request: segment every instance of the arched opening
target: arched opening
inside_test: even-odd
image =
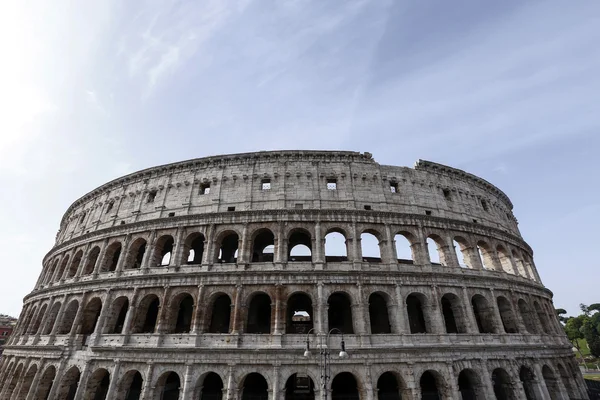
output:
[[[312,262],[312,242],[311,237],[309,232],[303,229],[297,229],[292,232],[288,240],[288,261],[297,261]]]
[[[62,262],[61,260],[60,266],[54,280],[56,282],[61,280],[69,262],[70,257],[68,256],[70,255],[65,255],[67,256],[64,256]]]
[[[163,400],[179,400],[180,384],[180,379],[177,373],[171,371],[169,372],[165,372],[158,380],[156,386],[156,392],[161,395],[157,398]]]
[[[347,241],[344,233],[340,230],[332,230],[325,235],[325,256],[326,262],[339,262],[348,261]]]
[[[119,259],[121,255],[122,247],[120,242],[115,242],[110,244],[107,249],[105,253],[103,263],[101,268],[101,272],[114,272],[118,264]]]
[[[409,322],[410,330],[411,334],[424,333],[428,332],[424,313],[423,308],[423,304],[426,297],[421,294],[417,293],[413,293],[406,297],[406,305]]]
[[[381,257],[380,242],[378,238],[372,233],[367,231],[362,233],[360,238],[361,240],[361,244],[362,258],[363,262],[377,263],[381,263]]]
[[[102,368],[97,370],[92,374],[88,380],[85,392],[83,398],[87,399],[96,400],[105,400],[108,392],[108,388],[110,383],[110,376],[109,372],[105,369]]]
[[[275,238],[273,233],[268,229],[260,229],[255,235],[253,240],[252,249],[252,262],[273,262],[274,258],[274,242]]]
[[[431,371],[425,371],[422,375],[420,379],[421,397],[422,400],[441,400],[441,396],[440,389],[442,386],[441,378],[437,372]]]
[[[467,253],[468,244],[465,240],[459,237],[455,237],[453,241],[453,245],[454,249],[458,262],[458,263],[461,268],[472,268],[469,258],[468,251]]]
[[[444,242],[440,236],[434,235],[430,235],[426,240],[429,258],[432,265],[438,265],[447,266],[446,259],[444,252]]]
[[[578,395],[572,384],[571,379],[571,378],[565,369],[561,364],[558,364],[557,367],[562,381],[567,391],[569,398],[574,399],[578,397]]]
[[[87,275],[92,274],[95,268],[98,258],[100,252],[100,248],[98,246],[94,246],[87,257],[83,272],[83,275]]]
[[[286,323],[286,333],[295,334],[306,334],[309,330],[313,328],[313,311],[312,302],[309,296],[304,293],[295,293],[287,300]]]
[[[3,385],[7,383],[8,381],[8,385],[5,392],[5,398],[8,399],[13,399],[13,393],[19,381],[20,381],[22,372],[24,367],[23,364],[19,364],[12,374],[12,379],[8,380],[8,378],[3,384]]]
[[[223,390],[224,386],[221,377],[217,374],[213,372],[209,372],[203,379],[201,388],[199,396],[193,397],[202,400],[222,400],[223,394]]]
[[[156,242],[154,253],[153,261],[152,265],[157,266],[167,266],[171,264],[172,258],[172,254],[174,246],[174,240],[172,236],[168,235],[164,235],[159,238]]]
[[[481,381],[479,377],[473,370],[469,369],[465,369],[460,372],[458,379],[458,385],[459,391],[461,395],[462,400],[486,400]]]
[[[194,300],[192,296],[186,293],[177,297],[179,298],[174,299],[174,303],[171,311],[176,318],[173,329],[169,329],[169,332],[180,333],[189,333],[191,329],[194,307]]]
[[[527,277],[527,273],[526,272],[524,263],[520,256],[517,252],[513,250],[512,253],[513,259],[516,265],[517,270],[519,275],[523,277]]]
[[[36,374],[37,374],[38,368],[36,364],[30,366],[30,367],[24,375],[22,379],[22,385],[17,395],[16,400],[25,400],[31,388],[34,379]]]
[[[80,251],[77,251],[70,264],[67,274],[67,278],[73,278],[76,274],[82,259],[83,255],[83,250],[78,250]]]
[[[140,269],[142,265],[147,246],[147,241],[143,238],[138,238],[131,244],[126,261],[125,265],[125,269]]]
[[[246,332],[256,334],[269,334],[271,331],[271,299],[266,293],[258,293],[252,297],[249,306]]]
[[[463,310],[460,299],[455,294],[447,293],[441,298],[441,306],[445,324],[446,333],[450,334],[467,333],[467,328],[465,322],[465,317],[463,314]]]
[[[378,400],[402,400],[402,397],[398,380],[396,376],[393,372],[384,372],[379,378],[377,382],[377,390]]]
[[[497,251],[501,266],[502,266],[503,271],[512,274],[514,274],[514,270],[509,256],[503,246],[499,245],[497,248]]]
[[[541,326],[543,333],[550,334],[550,330],[548,318],[546,314],[540,306],[538,302],[536,301],[533,302],[536,313],[541,324]]]
[[[77,389],[79,384],[80,376],[80,370],[76,367],[72,367],[64,374],[55,396],[58,399],[70,400],[74,400]]]
[[[203,255],[204,255],[205,237],[200,233],[193,233],[186,239],[185,243],[184,254],[187,254],[186,264],[193,265],[198,265],[202,263]]]
[[[51,282],[58,263],[58,259],[54,259],[51,266],[47,269],[47,271],[46,275],[44,279],[44,283],[47,284]]]
[[[285,400],[315,400],[314,384],[312,380],[309,376],[305,374],[296,373],[291,375],[286,382],[285,389]]]
[[[497,400],[516,400],[516,398],[513,391],[510,377],[504,369],[498,368],[493,371],[492,376],[492,380],[494,392]]]
[[[94,333],[100,314],[102,307],[102,303],[99,298],[95,298],[90,301],[86,304],[83,314],[82,323],[81,334],[85,335],[89,335]]]
[[[527,400],[539,400],[536,394],[535,385],[535,376],[532,370],[527,367],[522,366],[520,370],[519,377],[522,383],[525,394]]]
[[[392,334],[388,311],[388,305],[386,299],[380,293],[372,293],[369,298],[369,310],[371,333],[374,334]]]
[[[518,327],[512,307],[509,301],[503,296],[499,296],[497,299],[497,303],[501,318],[504,329],[506,333],[518,333]]]
[[[139,305],[136,320],[131,333],[154,333],[156,325],[160,303],[158,297],[152,294],[143,298]]]
[[[40,329],[40,325],[43,318],[45,316],[48,305],[46,304],[45,304],[41,306],[40,311],[34,318],[30,327],[29,332],[31,334],[37,334]]]
[[[31,332],[33,320],[34,319],[36,314],[37,308],[35,305],[32,310],[27,312],[27,316],[23,321],[22,326],[22,330],[25,334],[29,334]]]
[[[111,308],[111,312],[109,318],[107,322],[108,329],[108,333],[115,334],[119,334],[123,332],[124,325],[127,313],[129,309],[129,301],[127,297],[123,296],[114,300]]]
[[[394,236],[395,246],[396,250],[396,254],[398,262],[402,264],[414,264],[415,259],[412,248],[412,241],[408,238],[413,236],[407,233],[401,232]]]
[[[556,400],[563,398],[558,396],[560,396],[560,389],[558,381],[552,369],[545,364],[542,368],[542,376],[547,388],[550,395],[551,400]]]
[[[492,307],[489,303],[486,298],[481,295],[474,295],[471,301],[474,314],[477,324],[480,333],[496,333],[496,329],[494,321],[494,312]]]
[[[338,329],[345,334],[354,334],[353,325],[351,301],[346,293],[338,292],[329,296],[328,301],[328,316],[329,326],[327,330]]]
[[[522,320],[527,330],[530,334],[534,334],[538,333],[536,326],[533,322],[535,318],[529,306],[523,299],[519,299],[518,304],[519,312]]]
[[[209,333],[228,333],[230,330],[231,300],[229,296],[225,294],[221,294],[214,300],[211,313],[209,329]]]
[[[58,334],[68,334],[71,332],[75,317],[77,313],[79,306],[79,302],[76,300],[72,300],[68,305],[66,309],[63,314],[62,320],[60,323],[59,329],[57,331]]]
[[[239,243],[239,236],[235,232],[230,232],[224,235],[218,247],[220,250],[216,261],[220,263],[237,263],[237,255]]]
[[[242,400],[268,400],[268,385],[265,379],[261,374],[257,373],[249,373],[245,378],[243,383],[242,392]]]
[[[483,241],[479,241],[477,244],[477,251],[481,261],[483,268],[487,270],[495,270],[491,251],[489,246]]]
[[[333,380],[331,385],[332,395],[332,400],[360,400],[358,386],[356,379],[353,374],[347,372],[343,372],[336,375]]]
[[[123,377],[120,384],[117,398],[127,400],[140,400],[143,386],[143,380],[142,376],[139,371],[135,370],[129,370]]]
[[[58,312],[59,312],[61,306],[61,302],[57,302],[55,303],[54,303],[47,318],[43,332],[44,335],[48,335],[51,333],[53,328],[55,324],[59,324],[60,322],[61,321],[57,321]],[[71,324],[72,326],[72,321]]]
[[[37,388],[34,388],[35,392],[35,399],[47,399],[52,386],[53,386],[56,375],[56,370],[54,366],[48,366],[44,372],[38,383]]]

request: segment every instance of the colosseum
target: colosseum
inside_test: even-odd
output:
[[[207,157],[150,168],[110,181],[73,202],[62,219],[54,247],[44,256],[42,270],[33,291],[25,297],[22,314],[0,364],[0,399],[182,400],[300,400],[491,399],[504,400],[589,399],[570,345],[555,315],[550,291],[544,287],[533,261],[533,251],[521,237],[509,198],[491,183],[461,170],[420,159],[413,168],[377,164],[370,153],[335,151],[274,151]]]

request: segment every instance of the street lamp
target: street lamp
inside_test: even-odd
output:
[[[319,358],[320,380],[320,385],[322,393],[322,399],[327,400],[328,397],[327,384],[331,376],[330,366],[331,358],[331,354],[329,348],[329,339],[332,333],[337,333],[341,334],[341,349],[339,353],[339,358],[344,359],[350,358],[345,348],[345,343],[342,331],[336,328],[334,328],[329,331],[325,337],[325,346],[323,346],[323,335],[317,335],[319,339]],[[311,357],[310,344],[310,335],[314,328],[311,328],[306,335],[306,345],[304,353],[304,357]]]

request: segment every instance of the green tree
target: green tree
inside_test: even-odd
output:
[[[569,317],[566,316],[567,312],[565,309],[555,309],[555,312],[560,322],[561,322],[564,324],[566,323],[569,318]]]
[[[600,312],[598,312],[598,308],[600,308],[600,304],[594,304],[590,306],[589,305],[588,310],[592,311],[596,311],[585,319],[580,330],[581,330],[588,344],[589,349],[591,354],[596,357],[600,357]]]
[[[576,317],[570,317],[566,322],[564,329],[566,333],[568,338],[572,343],[579,353],[580,357],[583,359],[579,342],[580,339],[585,339],[583,331],[583,326],[585,322],[588,318],[584,313]]]

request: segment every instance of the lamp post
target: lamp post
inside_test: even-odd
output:
[[[328,394],[327,390],[328,382],[331,377],[330,365],[331,359],[331,355],[329,347],[329,339],[332,333],[337,333],[341,334],[341,349],[339,353],[339,358],[344,359],[348,358],[349,356],[345,349],[345,345],[343,333],[342,331],[336,328],[332,328],[325,336],[325,347],[323,344],[323,335],[314,334],[319,338],[319,359],[320,383],[322,398],[324,400],[328,400]],[[310,345],[310,334],[315,330],[312,328],[307,332],[306,339],[306,345],[304,355],[307,358],[311,356]]]

